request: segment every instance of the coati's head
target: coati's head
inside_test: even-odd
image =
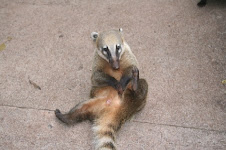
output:
[[[120,59],[124,51],[124,44],[122,34],[122,30],[121,28],[118,30],[113,30],[102,32],[98,34],[97,32],[93,32],[91,33],[91,37],[94,43],[97,48],[97,52],[99,56],[108,62],[114,70],[116,70],[120,68]]]

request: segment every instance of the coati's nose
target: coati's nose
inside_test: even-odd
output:
[[[118,70],[120,68],[119,61],[113,61],[111,64],[111,65],[114,70]]]
[[[118,70],[119,68],[119,66],[113,66],[113,69]]]

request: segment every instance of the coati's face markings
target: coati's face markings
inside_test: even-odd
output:
[[[120,59],[124,51],[123,42],[123,38],[121,33],[122,31],[122,29],[118,30],[114,30],[100,33],[100,34],[93,32],[91,33],[91,37],[95,43],[95,44],[97,47],[97,51],[98,55],[109,63],[114,70],[116,70],[120,68]]]
[[[101,48],[100,49],[100,50],[102,53],[104,57],[101,58],[103,58],[109,62],[112,67],[112,68],[116,70],[120,68],[120,58],[122,50],[121,45],[119,44],[114,45],[116,46],[112,46],[116,48],[108,49],[110,48],[106,45]],[[101,54],[100,56],[102,56]]]
[[[102,49],[102,51],[103,55],[104,55],[108,57],[109,57],[110,54],[109,53],[108,47],[106,46],[105,45]]]

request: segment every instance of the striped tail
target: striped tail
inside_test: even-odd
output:
[[[98,124],[100,125],[94,125],[93,130],[93,131],[95,135],[95,142],[94,140],[95,146],[95,150],[116,150],[115,141],[115,133],[118,127],[115,126],[111,124],[106,125],[102,125]]]

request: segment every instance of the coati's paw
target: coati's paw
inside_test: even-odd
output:
[[[63,115],[58,108],[57,110],[56,108],[55,113],[55,114],[58,119],[62,121]]]
[[[132,88],[134,91],[137,90],[139,77],[139,71],[137,67],[133,67],[132,72]]]
[[[66,117],[66,115],[61,113],[59,109],[56,109],[55,112],[56,117],[61,121],[67,124],[70,124],[70,122]]]
[[[59,114],[61,114],[60,110],[58,109],[57,109],[54,111],[56,116]]]
[[[124,90],[123,89],[121,84],[120,83],[119,81],[117,85],[116,84],[116,89],[118,92],[118,94],[122,95]]]

